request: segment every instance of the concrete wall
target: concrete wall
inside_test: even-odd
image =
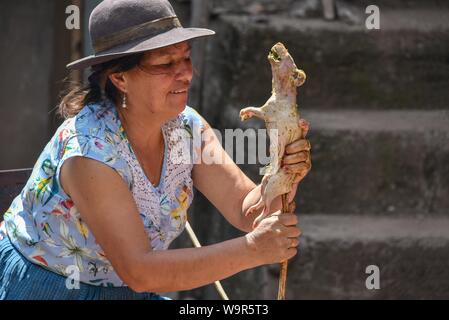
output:
[[[50,94],[50,81],[52,74],[53,50],[54,39],[53,35],[54,13],[54,0],[20,0],[18,1],[1,1],[0,6],[0,26],[2,42],[0,56],[2,75],[0,79],[0,117],[2,121],[0,147],[0,169],[7,169],[32,166],[37,158],[44,144],[48,134],[48,113],[51,101]]]
[[[307,82],[299,89],[298,102],[301,115],[311,122],[310,140],[312,144],[313,169],[300,186],[296,199],[298,213],[303,234],[298,256],[290,262],[287,289],[287,299],[393,299],[404,298],[427,299],[449,297],[449,284],[444,275],[449,259],[449,185],[447,179],[449,168],[449,74],[448,69],[449,7],[439,0],[417,5],[416,1],[400,1],[403,6],[381,2],[381,30],[367,31],[363,19],[326,21],[317,16],[299,17],[299,8],[306,1],[215,1],[211,25],[218,35],[209,40],[202,104],[199,108],[206,119],[216,128],[259,128],[264,126],[258,119],[242,123],[238,116],[239,109],[249,105],[258,106],[265,102],[271,91],[271,73],[266,57],[271,46],[278,41],[285,43],[297,63],[307,73]],[[279,266],[273,265],[242,272],[222,282],[232,299],[272,299],[276,297]],[[239,236],[240,232],[231,227],[208,201],[198,194],[189,217],[201,241],[208,244]],[[380,270],[381,290],[368,290],[365,285],[367,265],[377,265]],[[181,298],[218,298],[213,285],[180,294]],[[349,17],[365,17],[363,5],[341,1],[341,9],[350,10]],[[257,165],[239,165],[256,182],[260,181]]]
[[[0,142],[0,169],[13,169],[33,166],[41,151],[54,131],[61,121],[55,114],[55,109],[63,84],[63,80],[68,74],[64,65],[70,61],[70,33],[65,26],[65,9],[70,1],[38,0],[19,0],[17,1],[1,1],[0,6],[0,31],[2,39],[0,54],[2,73],[0,80],[0,118],[2,122],[0,133],[3,138]]]

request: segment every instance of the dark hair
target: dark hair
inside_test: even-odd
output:
[[[136,66],[141,62],[144,53],[137,53],[102,63],[91,67],[91,73],[88,79],[87,85],[83,85],[79,83],[68,83],[68,93],[64,95],[59,104],[58,113],[65,119],[75,116],[86,105],[92,103],[97,103],[101,101],[106,97],[115,102],[120,96],[120,92],[110,80],[107,76],[112,72],[124,72],[130,70]]]

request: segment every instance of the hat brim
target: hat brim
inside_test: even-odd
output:
[[[167,46],[189,40],[196,38],[204,37],[213,35],[216,33],[211,30],[203,28],[175,28],[148,39],[139,39],[103,52],[99,54],[89,56],[72,62],[66,66],[69,69],[77,70],[81,69],[132,54],[142,52]]]

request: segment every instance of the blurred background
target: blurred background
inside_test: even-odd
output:
[[[242,107],[262,105],[271,94],[271,71],[266,57],[269,50],[278,40],[286,45],[296,62],[307,73],[307,82],[299,89],[298,102],[301,116],[311,122],[310,140],[312,145],[313,169],[301,184],[295,199],[303,233],[299,253],[289,264],[286,297],[293,299],[449,299],[449,4],[447,0],[345,1],[319,0],[170,0],[184,26],[208,27],[218,32],[214,38],[193,42],[193,57],[196,71],[188,104],[196,109],[216,128],[263,128],[261,121],[253,120],[241,123],[237,114]],[[0,170],[30,168],[62,120],[55,113],[64,80],[79,81],[86,78],[87,74],[66,72],[65,64],[91,53],[88,32],[88,16],[99,0],[16,0],[0,2],[0,59],[2,73],[0,79],[0,154]],[[221,282],[231,299],[276,299],[279,265],[272,265],[242,272]],[[242,234],[227,223],[205,198],[197,192],[188,217],[201,242],[206,245],[232,238]],[[169,294],[175,299],[219,299],[213,285],[193,290]],[[68,5],[77,5],[81,11],[80,30],[67,30],[65,25]],[[376,4],[380,11],[380,30],[367,30],[365,23],[367,17],[366,6]],[[378,266],[380,273],[380,289],[368,289],[366,268],[371,265]],[[239,165],[256,182],[260,182],[259,165]],[[171,247],[192,246],[184,233]]]

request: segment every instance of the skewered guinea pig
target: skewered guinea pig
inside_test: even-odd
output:
[[[268,55],[268,60],[271,66],[272,72],[272,94],[265,104],[259,108],[251,107],[244,108],[240,112],[240,117],[242,121],[246,120],[254,116],[265,121],[266,126],[270,140],[270,164],[264,168],[261,191],[261,196],[258,202],[249,208],[245,214],[246,216],[260,210],[263,206],[263,211],[254,221],[253,228],[265,217],[269,214],[272,201],[278,196],[290,192],[296,175],[288,173],[280,168],[283,155],[285,151],[285,146],[296,140],[304,137],[303,131],[298,125],[300,117],[298,108],[296,103],[297,87],[301,86],[305,81],[306,77],[305,72],[297,68],[293,59],[286,48],[282,43],[277,43],[271,49]]]

